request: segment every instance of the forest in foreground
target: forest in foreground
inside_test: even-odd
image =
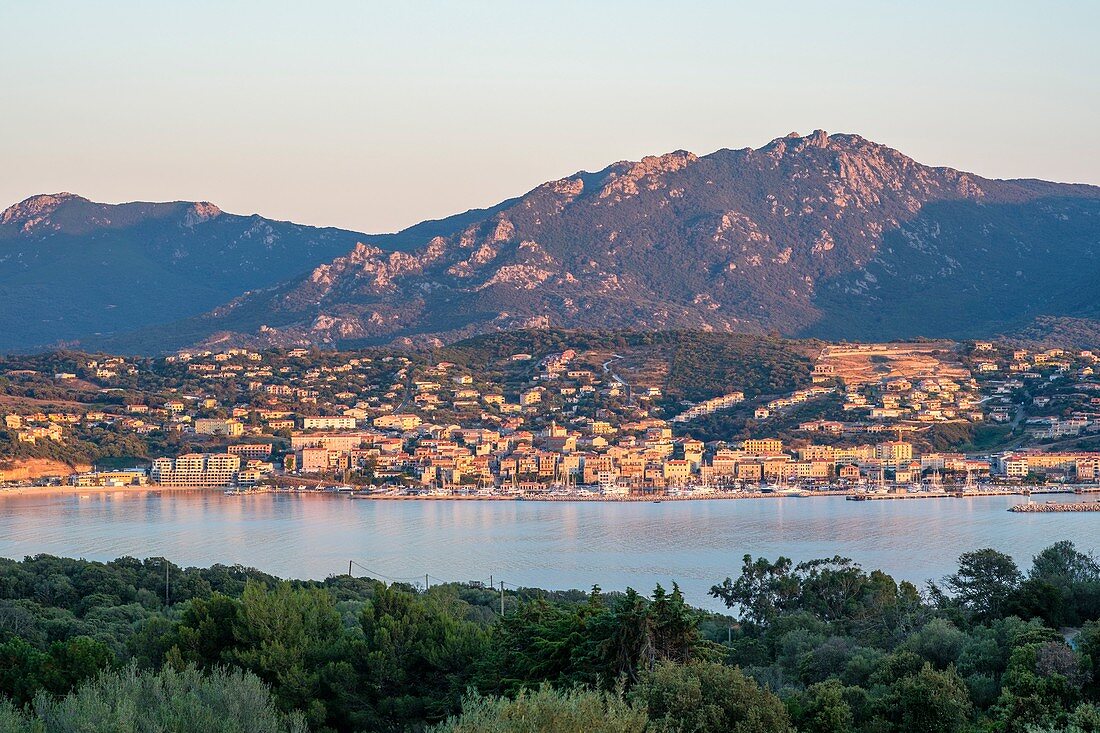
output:
[[[341,575],[321,581],[286,581],[243,567],[179,568],[160,558],[123,558],[106,563],[43,556],[0,561],[0,731],[18,733],[288,733],[433,731],[437,733],[719,733],[903,733],[1088,733],[1100,730],[1100,568],[1093,558],[1062,541],[1036,555],[1027,569],[991,548],[964,553],[954,574],[920,588],[838,557],[802,563],[745,556],[739,570],[710,591],[729,607],[729,615],[702,612],[686,604],[678,588],[617,592],[520,589],[503,594],[475,585],[445,584],[427,589]]]

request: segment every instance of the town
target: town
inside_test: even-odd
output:
[[[155,359],[59,352],[4,358],[0,477],[6,487],[220,489],[236,493],[336,491],[360,498],[414,498],[651,500],[843,493],[852,498],[899,498],[1055,490],[1087,491],[1100,480],[1100,378],[1093,379],[1098,359],[1092,352],[1057,348],[1030,349],[991,341],[835,344],[735,336],[736,358],[691,365],[682,355],[731,348],[719,335],[679,335],[667,343],[628,336],[609,346],[593,335],[558,332],[553,339],[499,334],[435,350],[195,350]]]

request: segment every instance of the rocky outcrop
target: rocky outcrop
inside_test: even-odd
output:
[[[26,234],[34,232],[41,224],[49,224],[49,218],[62,204],[72,200],[88,201],[70,193],[57,193],[32,196],[0,212],[0,226],[18,228],[19,232]]]

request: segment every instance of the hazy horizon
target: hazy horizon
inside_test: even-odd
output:
[[[561,2],[543,6],[333,3],[311,8],[285,3],[197,3],[176,7],[114,1],[91,5],[72,2],[10,5],[0,9],[0,59],[7,71],[8,107],[0,122],[0,209],[37,193],[71,192],[97,201],[208,200],[231,212],[379,233],[493,204],[567,174],[682,148],[702,155],[721,148],[757,147],[791,131],[851,132],[899,149],[922,163],[954,167],[992,178],[1032,178],[1100,185],[1100,143],[1091,129],[1100,107],[1093,77],[1100,51],[1089,35],[1100,20],[1100,7],[1079,1],[1048,5],[978,2],[959,9],[944,1],[903,8],[873,2],[792,3],[779,10],[756,3],[683,5]]]

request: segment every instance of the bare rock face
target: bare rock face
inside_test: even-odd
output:
[[[217,206],[209,202],[197,202],[188,206],[184,217],[183,224],[188,227],[192,227],[220,216],[222,212]]]
[[[464,216],[440,222],[435,234],[408,253],[390,253],[366,243],[314,270],[309,276],[243,299],[240,306],[195,322],[197,328],[233,332],[252,343],[370,343],[395,339],[446,339],[528,323],[584,328],[694,328],[725,331],[777,330],[786,334],[856,338],[925,335],[985,335],[1015,318],[1029,318],[1037,286],[1049,295],[1061,275],[1079,283],[1098,276],[1095,242],[1100,241],[1100,189],[1027,181],[994,181],[951,169],[924,166],[897,151],[855,135],[816,132],[804,137],[794,133],[756,149],[722,150],[703,156],[681,151],[614,164],[596,173],[581,172],[540,186],[476,219]],[[1045,252],[1064,263],[1021,288],[1015,273],[1036,271],[1027,262]],[[259,335],[239,314],[278,313],[280,323]],[[1072,308],[1069,296],[1049,307]]]
[[[49,226],[49,217],[65,202],[77,199],[83,201],[87,200],[70,193],[57,193],[32,196],[12,206],[0,213],[0,226],[17,227],[21,233],[30,233],[42,225]]]
[[[698,160],[697,156],[687,151],[677,151],[659,156],[648,156],[636,163],[620,163],[608,174],[606,182],[599,194],[600,199],[613,199],[616,203],[626,197],[637,195],[641,185],[649,191],[667,187],[666,174],[678,172]]]

